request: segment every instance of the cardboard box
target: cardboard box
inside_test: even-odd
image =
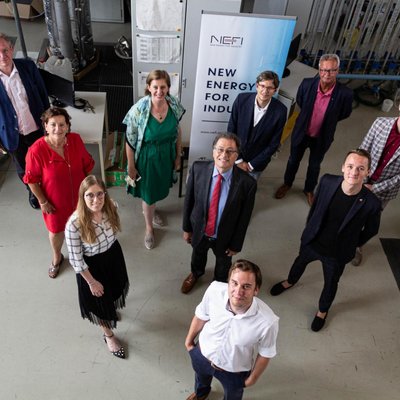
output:
[[[17,0],[17,7],[19,15],[21,19],[29,19],[34,17],[44,12],[43,5],[43,0]],[[5,2],[4,0],[0,1],[0,16],[4,16],[13,18],[14,16],[13,7],[11,2]]]
[[[108,135],[107,139],[104,165],[105,169],[106,185],[109,186],[125,186],[126,168],[127,164],[125,148],[125,134],[123,133],[114,132]]]

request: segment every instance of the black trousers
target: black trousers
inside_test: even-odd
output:
[[[325,153],[321,153],[317,146],[317,139],[305,135],[301,143],[296,146],[292,145],[284,177],[284,183],[287,185],[292,186],[301,161],[307,148],[310,150],[308,167],[306,177],[304,188],[304,191],[312,193],[317,185],[320,171],[320,167],[324,157]]]
[[[322,263],[324,279],[324,284],[319,301],[319,311],[324,312],[328,311],[332,304],[336,294],[340,278],[344,270],[345,264],[339,261],[334,257],[324,256],[316,252],[311,245],[306,245],[301,248],[298,256],[295,260],[288,275],[288,283],[292,285],[298,282],[305,270],[308,264],[319,259]]]
[[[211,248],[216,258],[214,273],[214,280],[223,282],[227,282],[228,274],[232,261],[232,257],[226,255],[225,253],[219,254],[216,250],[217,239],[208,238],[205,235],[197,246],[193,248],[191,260],[191,273],[198,278],[204,274],[207,262],[207,257],[209,249]]]
[[[25,169],[26,163],[25,159],[29,148],[36,140],[43,136],[43,132],[41,128],[39,130],[32,132],[28,135],[24,135],[20,134],[19,137],[19,143],[17,149],[11,153],[12,156],[16,165],[17,173],[20,179],[22,180],[25,173]]]

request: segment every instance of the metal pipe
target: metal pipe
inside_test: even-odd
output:
[[[54,4],[55,8],[55,14],[57,22],[59,34],[60,46],[63,56],[72,60],[74,57],[74,50],[73,45],[71,28],[70,19],[68,8],[68,4],[66,0],[56,0]]]
[[[339,79],[352,79],[373,80],[378,80],[382,81],[391,80],[396,80],[400,81],[400,75],[392,75],[370,74],[372,75],[366,74],[338,74],[337,77]]]
[[[22,53],[24,58],[28,58],[25,42],[23,33],[21,23],[17,6],[16,1],[17,0],[12,0],[12,3],[17,32],[20,40]]]

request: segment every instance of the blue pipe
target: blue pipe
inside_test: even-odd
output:
[[[395,75],[375,74],[338,74],[337,77],[339,79],[353,79],[374,80],[378,80],[382,81],[391,80],[400,80],[400,75]]]

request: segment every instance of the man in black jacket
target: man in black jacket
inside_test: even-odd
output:
[[[325,174],[321,179],[315,199],[308,216],[306,226],[302,234],[300,251],[292,266],[287,279],[276,284],[272,287],[270,293],[274,296],[279,295],[296,284],[301,277],[309,263],[319,259],[322,263],[324,278],[324,286],[319,301],[319,308],[311,326],[312,331],[319,331],[323,327],[330,307],[335,297],[339,281],[345,266],[354,256],[356,248],[364,244],[378,232],[380,222],[381,204],[378,198],[368,189],[363,184],[370,171],[371,159],[369,153],[361,148],[348,153],[342,167],[343,177]]]
[[[240,142],[235,134],[220,134],[215,139],[213,145],[213,161],[198,161],[193,163],[187,185],[183,215],[183,237],[186,242],[192,245],[191,272],[182,285],[181,291],[186,294],[191,291],[198,279],[205,271],[208,249],[212,249],[216,257],[214,280],[226,282],[229,269],[232,263],[232,256],[241,251],[254,205],[257,181],[235,165],[240,148]],[[214,196],[218,185],[220,189],[218,196]]]
[[[287,117],[287,108],[278,100],[273,97],[279,86],[279,79],[276,73],[272,71],[264,71],[257,76],[256,83],[256,93],[240,93],[237,97],[233,104],[231,116],[228,125],[228,131],[236,134],[239,138],[241,142],[241,150],[236,165],[257,179],[270,162],[271,158],[278,148]]]

